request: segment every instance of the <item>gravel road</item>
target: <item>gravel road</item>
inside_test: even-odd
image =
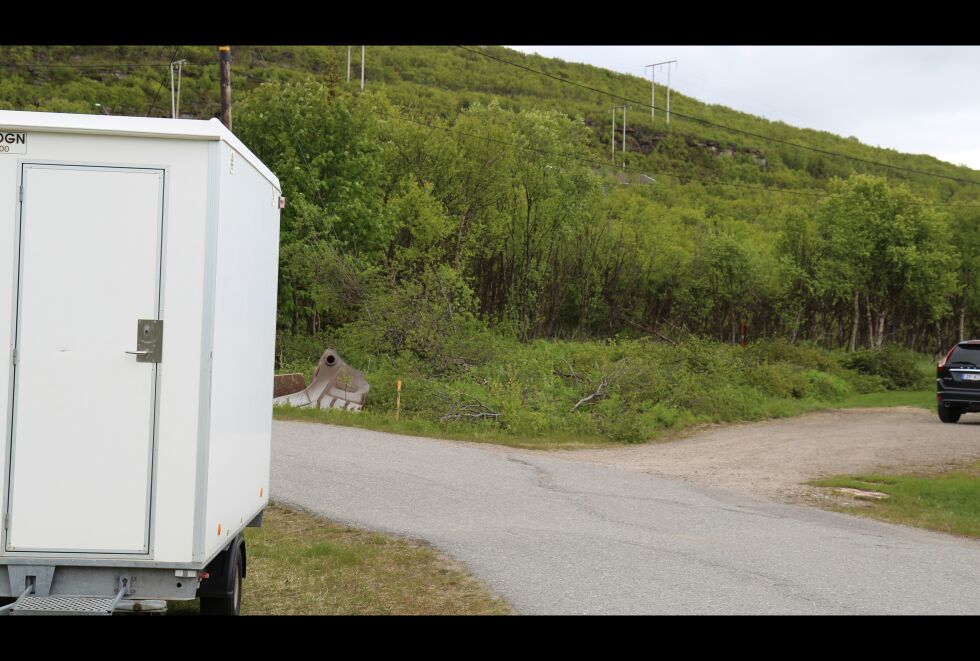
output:
[[[771,500],[750,492],[716,488],[726,481],[688,482],[644,473],[665,464],[628,461],[621,466],[612,454],[539,452],[411,437],[329,425],[276,421],[273,430],[272,499],[339,521],[423,540],[461,561],[521,613],[980,613],[980,543]],[[901,432],[915,411],[869,413],[851,412],[837,416],[840,433],[867,440],[864,425]],[[802,424],[811,429],[824,429],[819,415],[731,429],[732,438],[769,438],[769,425]],[[976,451],[979,427],[965,425],[952,432]],[[676,442],[676,446],[704,444],[702,452],[716,457],[715,446],[698,435]],[[621,449],[627,452],[671,447],[664,445]],[[716,475],[727,474],[709,461]]]
[[[934,412],[908,407],[836,410],[771,421],[703,429],[679,441],[595,450],[556,452],[554,456],[583,461],[592,461],[615,467],[712,486],[751,493],[778,500],[807,501],[818,491],[801,483],[815,478],[848,473],[939,468],[957,462],[980,459],[980,414],[966,414],[958,424],[941,424]]]

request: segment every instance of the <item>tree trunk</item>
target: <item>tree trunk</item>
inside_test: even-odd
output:
[[[966,340],[965,331],[965,319],[966,307],[965,303],[960,307],[959,322],[959,337],[960,341]]]
[[[868,335],[869,349],[874,349],[874,325],[872,319],[870,296],[866,292],[865,296],[866,300],[866,314],[868,329]]]
[[[885,312],[880,312],[877,317],[877,334],[875,350],[881,349],[883,342],[884,335],[885,329]]]
[[[859,329],[860,314],[859,305],[859,293],[856,289],[854,293],[853,316],[853,320],[852,331],[850,341],[850,351],[852,352],[856,351],[856,346]]]

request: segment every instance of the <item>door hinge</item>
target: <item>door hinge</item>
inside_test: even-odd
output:
[[[12,349],[12,355],[11,359],[13,365],[17,365],[18,361],[18,351],[16,348]]]
[[[5,513],[3,519],[3,527],[4,531],[9,530],[10,524],[10,515],[9,513]]]
[[[24,195],[24,189],[23,185],[20,185],[19,190],[19,200],[22,204],[23,201]]]

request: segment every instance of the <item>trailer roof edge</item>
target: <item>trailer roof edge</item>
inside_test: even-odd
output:
[[[221,140],[226,142],[253,166],[281,192],[281,186],[277,176],[229,130],[217,119],[201,120],[116,116],[107,115],[0,110],[0,132],[32,132],[109,135],[124,137],[143,137],[165,139],[206,140],[212,141]]]

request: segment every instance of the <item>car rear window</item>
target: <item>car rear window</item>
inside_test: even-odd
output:
[[[974,365],[980,364],[980,345],[960,345],[954,350],[949,359],[948,363],[970,363]]]

